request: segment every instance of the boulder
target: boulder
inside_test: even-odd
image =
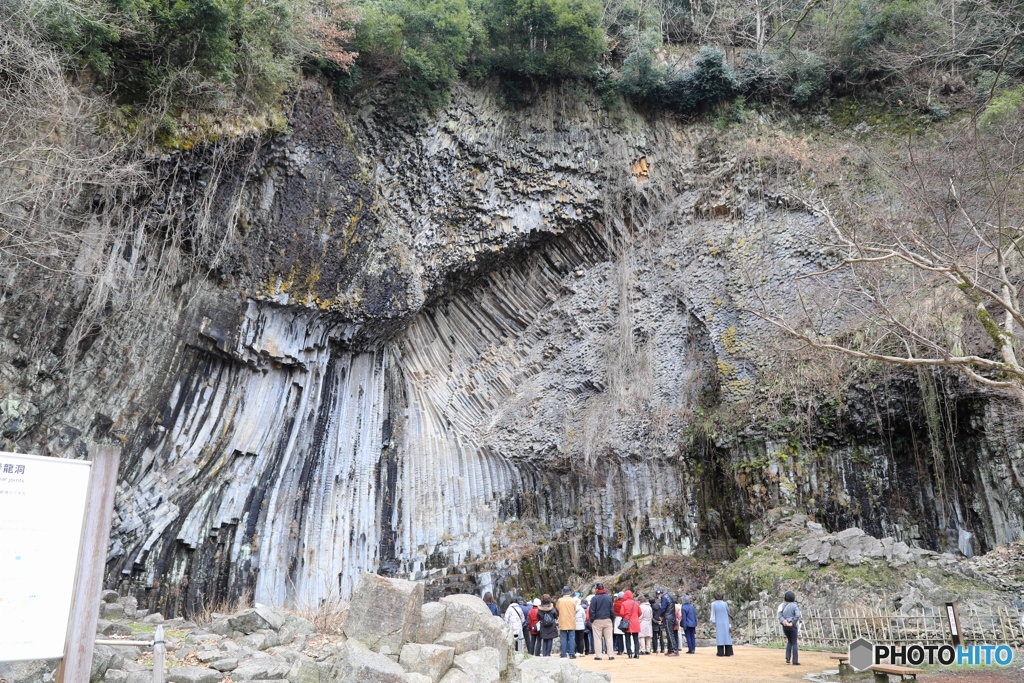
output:
[[[219,650],[208,649],[196,652],[196,659],[203,664],[208,664],[223,658],[225,654]]]
[[[484,647],[483,635],[478,631],[474,631],[454,633],[445,632],[437,639],[436,644],[454,648],[456,656],[457,655]]]
[[[429,677],[419,673],[411,672],[413,673],[406,673],[406,683],[433,683]]]
[[[105,683],[125,683],[128,677],[128,672],[118,669],[108,669],[102,680]]]
[[[493,617],[489,609],[482,599],[474,595],[462,594],[443,597],[440,602],[445,606],[446,613],[445,618],[444,631],[451,632],[464,632],[476,630],[479,622]]]
[[[220,683],[223,677],[219,672],[203,667],[180,666],[169,669],[166,679],[169,683]]]
[[[452,669],[443,678],[440,683],[474,683],[474,680],[469,676],[460,670],[456,669]]]
[[[97,681],[102,679],[110,665],[110,663],[114,656],[113,650],[109,647],[101,645],[94,645],[90,677],[90,681]]]
[[[437,683],[452,665],[455,657],[455,649],[447,646],[412,643],[407,643],[402,647],[399,660],[400,665],[408,672],[419,673],[429,677],[432,683]]]
[[[478,629],[481,634],[484,647],[494,648],[498,654],[498,665],[501,672],[506,670],[510,654],[514,648],[514,640],[510,630],[501,618],[492,615],[489,619],[485,619],[480,622]]]
[[[337,661],[328,678],[335,683],[407,683],[406,673],[400,665],[389,658],[371,650],[362,643],[356,640],[349,640],[339,650]]]
[[[100,618],[122,618],[124,615],[124,605],[116,602],[103,602],[100,606]]]
[[[455,667],[473,678],[475,683],[500,683],[500,675],[498,651],[494,648],[484,646],[484,648],[458,655],[453,662]]]
[[[104,603],[113,603],[117,601],[119,597],[118,591],[114,590],[105,590],[101,592],[101,601]]]
[[[273,609],[261,605],[256,607],[243,610],[228,618],[228,622],[232,629],[247,635],[262,630],[278,631],[285,623],[284,615]]]
[[[153,625],[162,624],[164,623],[164,618],[162,614],[158,612],[147,615],[141,619],[143,624]]]
[[[126,596],[128,597],[119,598],[118,602],[123,605],[123,612],[125,617],[131,619],[135,619],[138,611],[138,600],[133,596]]]
[[[526,660],[520,665],[520,683],[567,683],[563,677],[560,659],[534,657]]]
[[[290,668],[287,664],[281,663],[272,658],[268,657],[264,659],[253,659],[244,661],[230,673],[231,678],[236,681],[277,680],[284,679]]]
[[[209,667],[221,672],[228,672],[233,671],[238,668],[239,663],[236,658],[220,658],[209,663]]]
[[[431,602],[423,605],[421,609],[421,615],[420,622],[416,637],[415,642],[423,644],[433,644],[440,636],[444,630],[444,625],[446,609],[444,605],[438,602]]]
[[[386,650],[397,655],[405,643],[415,640],[419,627],[424,588],[421,583],[382,577],[364,572],[349,605],[349,609],[342,626],[342,631],[349,639],[358,640],[374,651],[380,652]]]
[[[107,636],[113,636],[117,635],[124,636],[132,636],[132,631],[130,627],[123,624],[115,623],[100,619],[97,622],[97,633]]]
[[[312,661],[305,660],[295,662],[289,671],[287,677],[289,683],[320,683],[321,677],[319,667]]]
[[[152,668],[141,671],[137,671],[129,672],[125,683],[152,683],[153,677]]]

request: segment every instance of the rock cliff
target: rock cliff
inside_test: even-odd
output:
[[[290,102],[289,133],[210,142],[151,161],[169,180],[140,202],[178,217],[203,213],[217,245],[184,279],[154,298],[142,316],[115,324],[138,332],[136,345],[118,345],[102,326],[59,392],[30,375],[39,367],[18,362],[18,332],[33,313],[13,310],[3,317],[4,428],[9,447],[82,458],[96,439],[119,439],[124,445],[108,579],[168,615],[197,610],[251,589],[259,603],[311,603],[348,595],[366,569],[430,582],[436,593],[451,579],[494,589],[562,585],[556,574],[610,571],[635,554],[708,552],[728,556],[735,543],[749,543],[748,524],[769,508],[785,505],[813,514],[833,532],[855,524],[876,536],[968,554],[1016,539],[1024,532],[1023,455],[1017,407],[939,378],[865,372],[830,410],[812,393],[794,395],[773,425],[740,420],[730,429],[715,428],[712,414],[761,400],[759,391],[796,367],[779,361],[790,353],[775,332],[750,313],[758,280],[787,302],[793,276],[826,262],[827,254],[811,246],[818,222],[785,201],[787,182],[832,162],[813,150],[834,147],[786,122],[755,122],[733,131],[603,108],[592,96],[555,88],[525,110],[505,110],[487,90],[459,89],[446,109],[428,120],[398,121],[372,106],[348,110],[311,82]],[[7,293],[19,287],[15,273],[3,284]]]

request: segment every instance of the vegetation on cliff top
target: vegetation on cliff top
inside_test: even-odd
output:
[[[348,91],[388,93],[402,106],[440,107],[456,79],[498,79],[512,103],[550,80],[579,79],[592,83],[610,104],[622,97],[642,106],[689,116],[740,95],[750,101],[781,100],[796,108],[814,105],[832,96],[871,92],[942,119],[956,106],[996,95],[1024,75],[1024,4],[1019,0],[973,0],[967,3],[927,0],[341,0],[11,0],[5,12],[29,17],[40,33],[121,102],[137,105],[157,98],[181,106],[259,107],[270,101],[304,69],[324,72]]]

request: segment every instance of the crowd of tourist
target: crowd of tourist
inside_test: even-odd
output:
[[[592,655],[599,661],[604,655],[610,660],[623,654],[632,660],[644,655],[662,653],[666,656],[678,656],[683,645],[687,654],[695,654],[698,614],[689,597],[683,596],[678,600],[664,589],[658,588],[653,595],[636,596],[630,590],[610,595],[601,583],[596,583],[594,593],[585,597],[565,586],[556,602],[549,594],[528,603],[521,598],[512,600],[504,614],[504,619],[515,635],[516,649],[537,656],[551,656],[555,639],[559,641],[558,651],[563,658]],[[709,622],[715,626],[718,656],[733,656],[733,645],[731,637],[732,611],[719,593],[710,607]],[[483,597],[494,615],[501,615],[492,595],[488,593]]]

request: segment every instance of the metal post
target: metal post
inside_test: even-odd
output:
[[[56,683],[80,683],[90,678],[99,608],[115,495],[120,453],[118,449],[108,446],[98,446],[93,455],[76,581],[64,655],[57,673]]]

